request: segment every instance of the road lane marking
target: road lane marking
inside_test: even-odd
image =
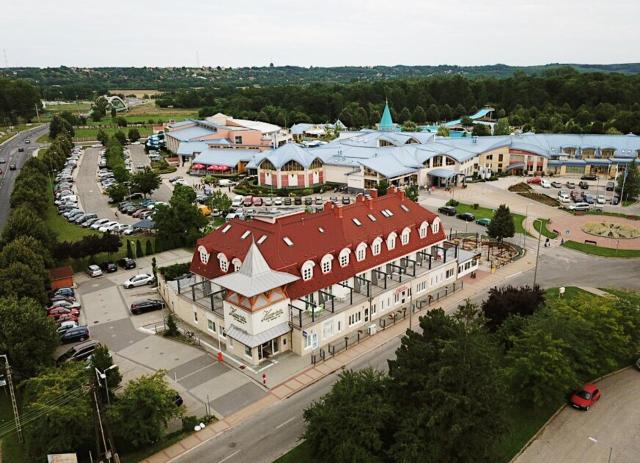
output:
[[[281,428],[291,422],[295,420],[297,418],[294,416],[279,425],[278,424],[275,428],[276,430]]]
[[[228,460],[239,453],[240,453],[241,450],[240,449],[238,450],[224,458],[217,463],[222,463]]]

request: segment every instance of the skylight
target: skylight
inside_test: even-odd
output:
[[[400,206],[405,212],[409,212],[410,211],[408,207],[403,204],[400,205]]]
[[[241,235],[241,239],[243,240],[247,238],[250,234],[251,232],[248,230],[246,231]]]
[[[385,209],[383,209],[380,211],[383,216],[387,218],[391,216],[389,215],[387,210]]]
[[[325,231],[322,227],[318,227],[318,231],[321,233],[324,233]]]
[[[385,209],[384,211],[386,212],[388,218],[389,217],[390,217],[394,215],[389,209]]]
[[[282,238],[285,243],[289,246],[293,246],[294,243],[293,243],[289,237],[286,236]]]
[[[224,233],[228,232],[228,231],[231,227],[231,225],[227,224],[229,225],[227,225],[222,229],[222,233]]]
[[[263,235],[258,239],[257,244],[261,244],[267,239],[267,235]]]
[[[355,218],[352,218],[352,221],[358,226],[362,226],[362,224],[359,219]]]
[[[368,218],[373,222],[375,222],[378,220],[371,214],[367,214]]]

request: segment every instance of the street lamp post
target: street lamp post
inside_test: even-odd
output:
[[[533,287],[535,287],[537,279],[537,275],[539,258],[539,252],[542,233],[541,234],[542,226],[542,222],[540,219],[539,224],[539,228],[538,232],[539,234],[537,246],[536,257],[534,272],[533,285]],[[535,231],[535,226],[534,229]]]
[[[102,379],[103,381],[104,379],[106,395],[107,399],[107,402],[110,406],[110,400],[108,386],[107,377],[106,372],[117,367],[117,365],[113,364],[102,372],[96,367],[94,367],[98,381],[99,385]]]

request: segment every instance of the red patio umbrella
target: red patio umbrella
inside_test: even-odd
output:
[[[220,171],[224,171],[229,170],[229,168],[228,166],[220,165],[214,165],[215,169],[213,170]]]
[[[214,165],[209,165],[207,168],[208,171],[214,171],[216,170],[216,166]]]
[[[203,169],[205,166],[202,164],[197,163],[192,165],[192,169],[199,170]]]

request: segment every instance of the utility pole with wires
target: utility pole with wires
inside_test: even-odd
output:
[[[15,423],[16,431],[20,442],[23,442],[22,430],[18,407],[17,406],[11,371],[11,369],[7,355],[1,353],[0,358],[3,358],[5,362],[7,383],[10,393],[11,400]]]
[[[103,414],[101,408],[101,399],[98,398],[97,390],[100,385],[98,375],[92,383],[90,391],[91,391],[92,406],[94,414],[94,419],[96,434],[96,446],[98,462],[106,461],[109,462],[120,463],[119,456],[115,448],[114,441],[107,423],[103,423]],[[108,388],[108,383],[106,383],[106,375],[102,373],[105,377],[105,387]],[[101,455],[104,455],[104,461],[101,456]],[[100,451],[103,447],[104,452]],[[96,373],[99,371],[96,368]]]

